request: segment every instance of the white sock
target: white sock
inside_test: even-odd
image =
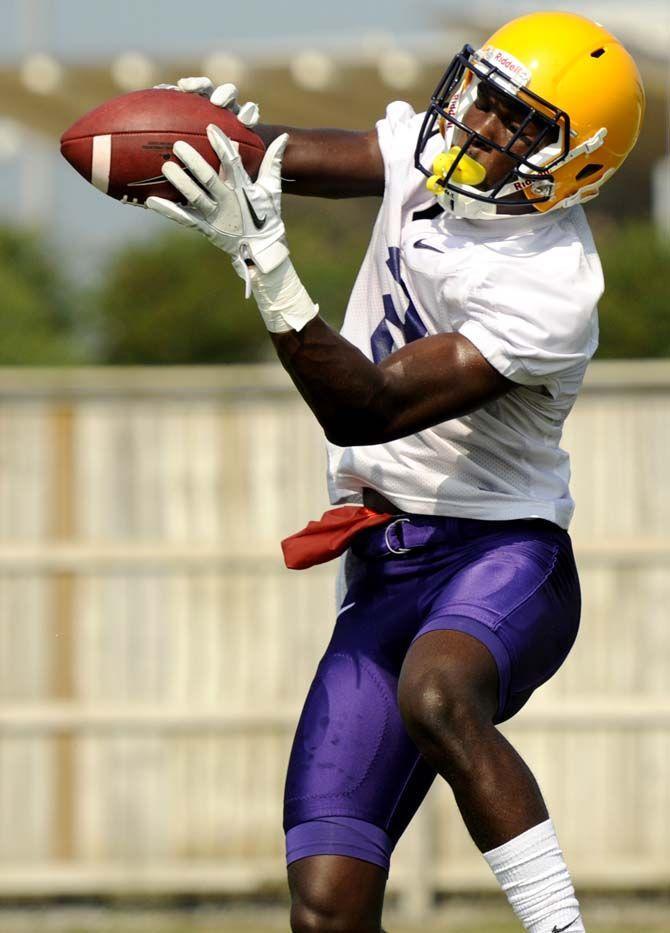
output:
[[[504,844],[483,854],[506,895],[515,913],[528,933],[585,933],[579,905],[569,873],[560,848],[552,820],[548,819]]]

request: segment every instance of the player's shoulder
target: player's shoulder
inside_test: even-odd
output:
[[[415,168],[415,154],[421,128],[425,118],[425,113],[416,113],[411,105],[404,101],[393,101],[387,106],[385,116],[376,125],[378,142],[384,164],[385,176],[385,197],[392,201],[406,213],[412,213],[420,202],[426,200],[425,176]],[[431,141],[436,155],[442,141]]]
[[[582,208],[578,207],[557,214],[538,219],[517,236],[491,238],[486,245],[487,262],[480,264],[480,275],[476,276],[478,289],[508,300],[537,300],[546,308],[553,300],[564,309],[569,306],[586,317],[594,311],[604,289],[603,273],[594,242]]]
[[[386,161],[406,160],[414,154],[418,137],[419,130],[425,117],[424,113],[417,114],[412,106],[406,101],[396,100],[387,105],[384,117],[377,122],[376,126],[380,147]]]
[[[405,101],[400,100],[396,100],[389,103],[386,108],[384,117],[378,121],[377,126],[382,126],[392,132],[402,132],[405,127],[413,125],[423,120],[424,114],[417,114],[412,105]]]
[[[549,239],[545,249],[538,252],[535,262],[537,276],[541,278],[545,290],[547,280],[551,280],[550,294],[561,295],[563,301],[569,301],[586,317],[594,311],[604,290],[603,270],[584,210],[580,205],[558,212],[557,222],[548,226]]]
[[[586,255],[597,254],[593,237],[584,210],[581,206],[574,206],[568,209],[558,210],[544,216],[549,221],[541,230],[545,238],[542,244],[545,249],[559,249],[571,245]],[[555,255],[554,260],[560,260],[560,255]]]

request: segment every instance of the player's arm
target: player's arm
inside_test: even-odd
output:
[[[187,200],[187,207],[154,196],[146,201],[148,207],[179,223],[195,229],[231,256],[235,270],[246,282],[248,295],[253,294],[282,362],[331,440],[341,445],[374,444],[404,436],[481,407],[514,388],[514,384],[497,372],[467,339],[457,334],[434,335],[409,344],[377,366],[324,322],[292,265],[281,215],[282,161],[289,137],[284,133],[269,145],[255,183],[251,180],[233,143],[215,124],[207,127],[208,137],[221,162],[221,172],[216,172],[196,150],[183,141],[175,143],[174,152],[190,172],[169,161],[164,164],[163,173]]]
[[[331,198],[345,198],[371,196],[382,196],[384,191],[384,167],[376,130],[361,132],[332,129],[305,129],[259,125],[253,128],[267,145],[283,133],[289,133],[288,145],[285,152],[282,172],[284,193]]]
[[[481,407],[514,389],[516,385],[497,371],[468,339],[457,333],[429,336],[408,344],[377,365],[327,325],[321,317],[316,316],[301,329],[271,335],[278,356],[331,442],[340,446],[373,445],[410,435],[452,418],[461,416]]]

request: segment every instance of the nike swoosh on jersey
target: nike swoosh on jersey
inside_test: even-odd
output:
[[[421,249],[433,251],[442,254],[445,252],[434,247],[424,243],[422,239],[418,239],[414,244],[415,249]]]
[[[357,604],[354,602],[351,603],[346,605],[341,608],[337,614],[337,618],[346,611],[351,608],[355,606]]]
[[[255,211],[247,194],[243,189],[243,194],[253,222],[254,226],[259,230],[263,229],[267,221],[267,214],[261,219]]]
[[[551,933],[562,933],[567,930],[575,923],[579,920],[579,914],[565,926],[560,928],[554,926]]]

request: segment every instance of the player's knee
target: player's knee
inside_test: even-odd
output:
[[[361,917],[359,912],[351,913],[344,905],[326,902],[316,903],[293,902],[291,909],[291,933],[354,933],[381,933],[378,919]]]
[[[290,863],[288,867],[288,877],[291,896],[291,930],[295,933],[354,933],[380,933],[384,890],[386,882],[386,872],[380,867],[367,861],[346,857],[316,857],[299,859]]]
[[[473,736],[479,731],[490,727],[491,723],[477,698],[456,678],[450,677],[449,672],[441,668],[429,668],[417,674],[406,674],[400,678],[398,690],[398,703],[406,729],[417,746],[430,760],[437,752],[442,763],[447,759],[456,770],[468,770]]]

